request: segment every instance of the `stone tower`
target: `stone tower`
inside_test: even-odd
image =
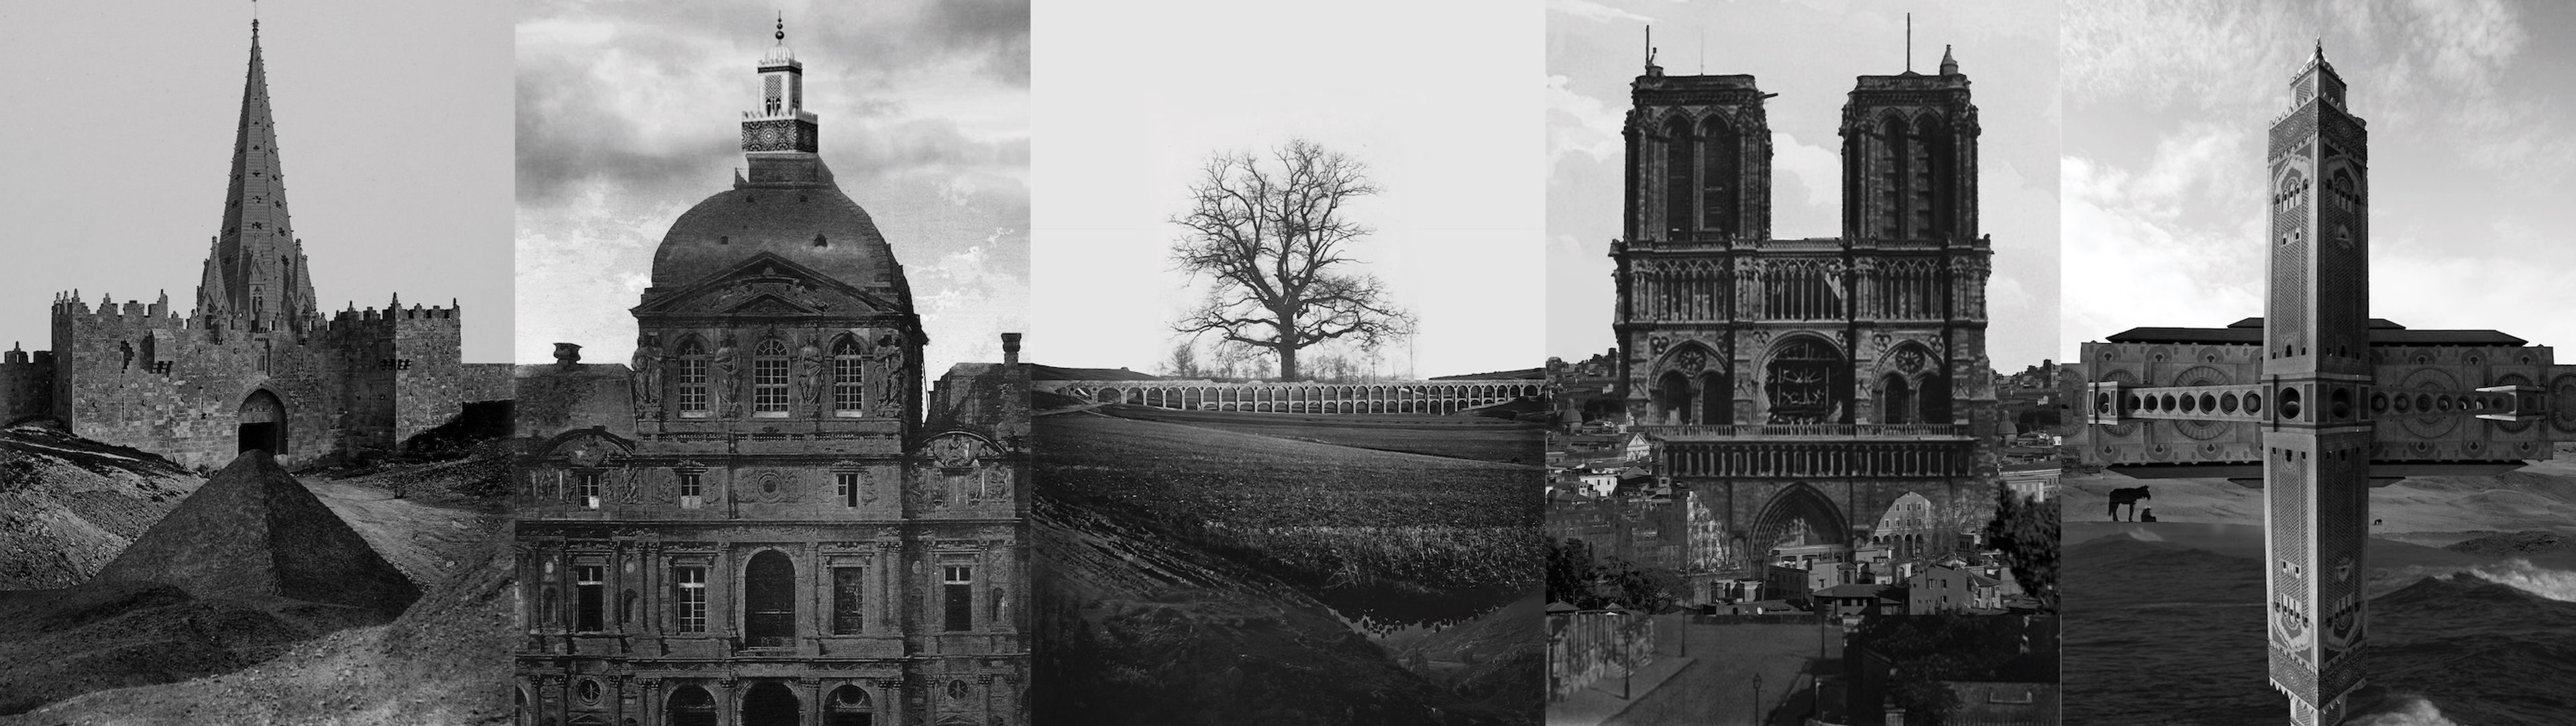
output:
[[[1976,112],[1955,61],[1945,60],[1942,74],[1860,75],[1844,109],[1846,220],[1841,238],[1781,239],[1770,228],[1771,146],[1763,92],[1750,75],[1671,76],[1650,61],[1635,80],[1624,132],[1628,149],[1623,238],[1613,242],[1618,350],[1616,394],[1632,429],[1653,439],[1657,469],[1687,490],[1692,548],[1685,576],[1700,588],[1720,579],[1758,576],[1778,556],[1825,563],[1852,556],[1854,546],[1920,537],[1920,532],[1879,531],[1899,502],[1927,502],[1933,520],[1965,522],[1993,501],[1995,405],[1985,348],[1984,290],[1992,247],[1975,226]],[[1927,537],[1946,550],[1954,537]]]
[[[197,318],[217,335],[228,330],[251,332],[306,330],[321,321],[300,241],[293,235],[257,29],[256,20],[220,234],[213,241],[198,291]]]
[[[2369,343],[2364,124],[2344,107],[2345,86],[2320,49],[2292,80],[2292,110],[2271,125],[2268,145],[2270,242],[2268,300],[2261,374],[2278,389],[2279,429],[2263,434],[2271,684],[2292,697],[2295,724],[2339,722],[2345,695],[2362,685],[2359,624],[2366,621],[2364,544],[2374,424],[2359,408],[2374,375]]]

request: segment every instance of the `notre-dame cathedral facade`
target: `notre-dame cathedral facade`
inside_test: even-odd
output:
[[[1624,131],[1627,158],[1622,238],[1614,242],[1618,352],[1615,389],[1629,425],[1657,440],[1657,470],[1689,492],[1692,578],[1750,577],[1783,552],[1834,558],[1866,544],[1949,546],[1871,527],[1909,492],[1932,501],[1936,519],[1961,519],[1991,497],[1995,403],[1984,338],[1991,243],[1978,232],[1977,173],[1978,117],[1965,76],[1946,52],[1938,74],[1860,75],[1842,112],[1842,236],[1785,240],[1771,236],[1771,136],[1763,92],[1750,75],[1670,76],[1651,63],[1635,81]]]
[[[77,292],[57,294],[51,308],[51,350],[29,352],[15,347],[0,358],[0,423],[38,417],[56,419],[82,437],[153,452],[186,466],[219,467],[243,450],[262,449],[293,466],[333,457],[369,458],[391,453],[410,437],[455,419],[469,403],[508,400],[511,372],[508,364],[466,364],[460,359],[461,305],[402,308],[398,295],[384,308],[320,313],[302,244],[292,225],[256,21],[220,230],[211,239],[193,310],[183,318],[164,294],[150,303],[102,296],[95,306]]]
[[[1003,335],[1001,364],[957,364],[925,396],[921,355],[928,340],[901,265],[867,213],[840,190],[817,151],[817,116],[804,108],[801,65],[785,45],[760,60],[761,106],[741,123],[748,173],[679,217],[660,245],[636,315],[640,334],[630,365],[585,364],[567,343],[553,365],[524,366],[519,375],[518,565],[526,640],[517,655],[519,721],[530,726],[993,726],[1027,724],[1027,375],[1017,361],[1018,335]]]

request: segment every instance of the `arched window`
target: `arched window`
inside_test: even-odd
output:
[[[756,347],[753,357],[753,408],[755,417],[786,417],[789,398],[788,385],[789,371],[788,350],[784,342],[774,339],[764,341]]]
[[[1881,185],[1876,201],[1879,207],[1877,233],[1883,239],[1902,239],[1904,234],[1901,224],[1906,215],[1907,201],[1906,187],[1910,177],[1908,166],[1912,156],[1908,153],[1910,126],[1901,115],[1891,111],[1880,122],[1876,157]]]
[[[823,726],[873,726],[873,700],[857,685],[842,685],[831,692],[824,701]]]
[[[1693,212],[1694,191],[1693,176],[1696,164],[1698,144],[1688,119],[1676,115],[1666,125],[1665,134],[1666,138],[1665,191],[1664,195],[1666,239],[1686,237],[1695,220]]]
[[[676,398],[681,416],[685,418],[701,418],[707,416],[709,411],[708,360],[703,344],[692,338],[683,342],[678,349],[679,360]]]
[[[1666,371],[1657,379],[1655,396],[1663,422],[1675,424],[1694,423],[1693,410],[1694,392],[1689,378],[1680,371]]]
[[[695,685],[682,685],[675,689],[666,704],[663,723],[673,726],[715,726],[717,719],[715,703],[711,694],[703,688]]]
[[[864,415],[864,358],[856,341],[844,336],[834,344],[831,353],[833,361],[833,407],[836,417],[858,417]]]
[[[1878,418],[1881,423],[1894,424],[1914,423],[1914,413],[1915,399],[1907,379],[1895,374],[1890,374],[1883,379],[1881,386],[1882,394]]]
[[[1705,122],[1701,155],[1702,169],[1700,183],[1703,226],[1723,236],[1731,236],[1747,231],[1739,228],[1741,162],[1743,153],[1743,137],[1723,115],[1712,114]]]

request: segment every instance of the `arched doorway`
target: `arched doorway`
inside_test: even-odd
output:
[[[742,726],[801,726],[800,705],[791,691],[783,684],[771,680],[754,684],[745,695],[742,708]]]
[[[1831,499],[1807,484],[1794,484],[1772,496],[1754,520],[1752,545],[1757,551],[1827,547],[1848,548],[1851,533],[1843,515]]]
[[[828,695],[824,704],[823,726],[873,726],[873,705],[871,699],[857,685],[842,685]]]
[[[674,690],[666,704],[663,722],[668,726],[715,726],[717,722],[715,703],[710,693],[701,687],[693,685],[683,685]]]
[[[282,402],[272,391],[261,389],[253,392],[241,405],[238,415],[238,454],[260,449],[274,456],[287,455],[288,419]]]
[[[751,559],[745,577],[745,634],[748,644],[754,647],[790,647],[794,645],[795,631],[795,567],[785,555],[773,550],[760,552]]]

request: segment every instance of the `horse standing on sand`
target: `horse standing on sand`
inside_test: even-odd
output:
[[[2145,484],[2136,487],[2111,489],[2109,493],[2108,513],[2112,521],[2122,521],[2120,517],[2120,506],[2127,505],[2130,509],[2131,521],[2135,521],[2138,500],[2152,500],[2151,494]]]

